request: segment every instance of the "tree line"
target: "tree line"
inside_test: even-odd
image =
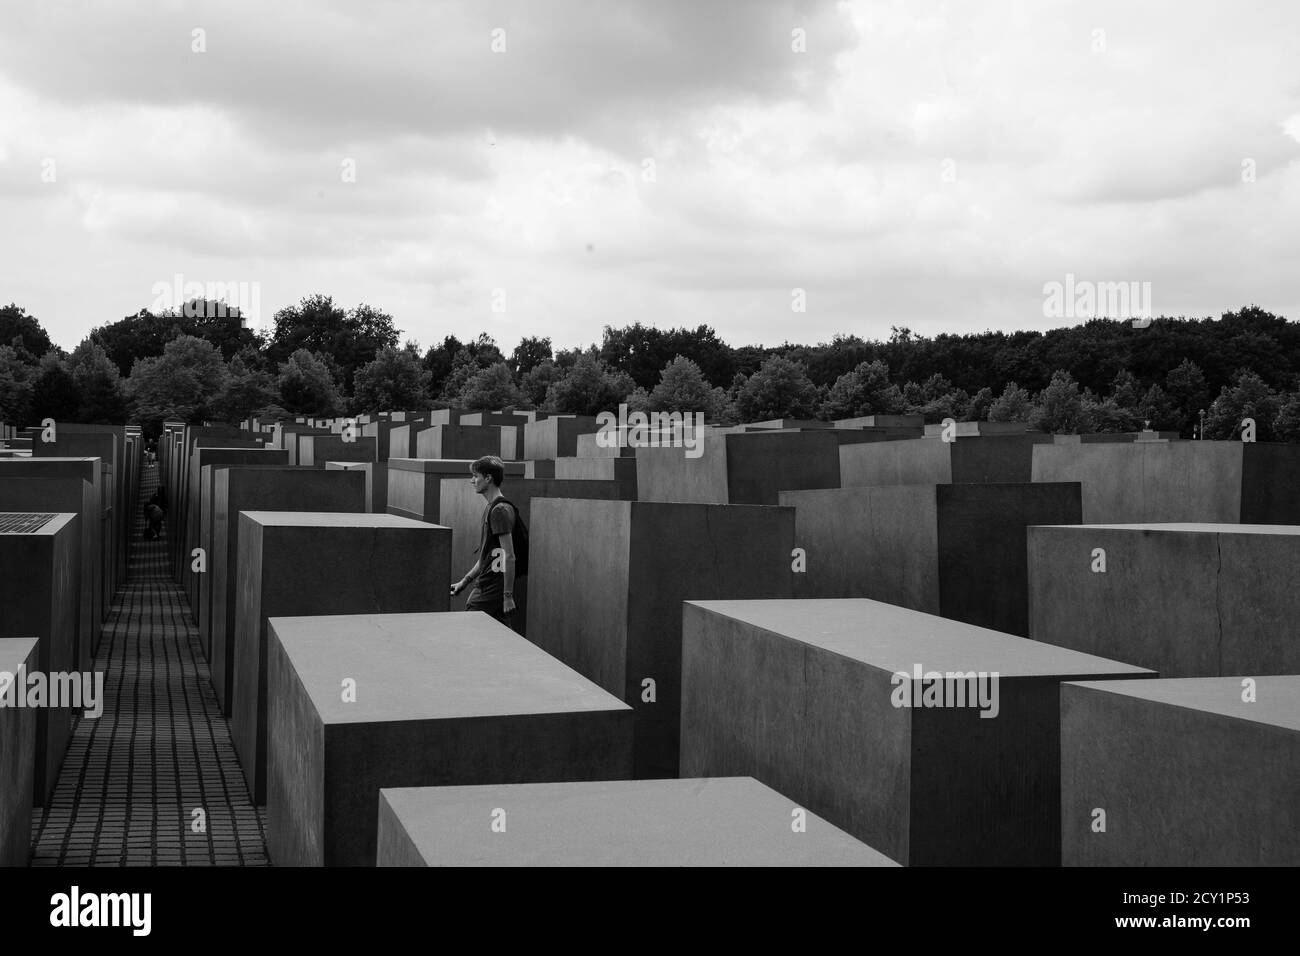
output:
[[[452,334],[425,350],[401,337],[391,315],[363,304],[347,309],[328,296],[312,295],[274,314],[274,327],[260,333],[247,328],[237,309],[199,299],[158,314],[147,310],[92,329],[70,354],[54,346],[37,319],[15,304],[0,308],[0,421],[21,425],[43,420],[141,424],[153,435],[167,419],[238,422],[252,415],[274,419],[447,406],[475,409],[526,407],[589,415],[626,403],[630,410],[704,412],[708,421],[724,424],[782,418],[829,420],[870,415],[921,413],[929,423],[944,419],[1029,422],[1036,429],[1059,433],[1118,432],[1148,427],[1192,437],[1203,424],[1205,438],[1233,438],[1246,417],[1254,418],[1259,441],[1300,441],[1300,326],[1253,306],[1212,319],[1158,318],[1144,329],[1106,318],[1054,330],[920,336],[897,326],[885,342],[845,334],[818,345],[729,346],[710,328],[604,327],[601,344],[556,351],[547,337],[524,337],[507,357],[487,333],[462,341]]]

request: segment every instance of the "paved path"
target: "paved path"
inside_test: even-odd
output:
[[[32,865],[268,865],[263,814],[250,801],[225,718],[221,715],[185,593],[169,578],[164,541],[144,541],[141,505],[159,484],[157,468],[144,468],[134,520],[126,585],[114,596],[94,668],[105,673],[105,704],[99,719],[74,718],[73,734],[50,806],[34,810]],[[206,833],[193,832],[196,808],[206,813]]]

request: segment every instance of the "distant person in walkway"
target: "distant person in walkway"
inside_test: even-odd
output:
[[[143,535],[144,539],[149,540],[161,537],[163,523],[166,516],[167,497],[164,489],[160,487],[154,493],[147,502],[144,510],[147,526]]]
[[[515,540],[520,540],[526,548],[526,530],[514,504],[504,497],[501,487],[504,477],[504,463],[497,456],[484,456],[471,464],[470,477],[476,492],[486,500],[477,562],[461,580],[451,586],[451,595],[456,596],[471,584],[475,585],[468,598],[467,611],[484,611],[513,629],[516,606],[514,591],[517,577],[526,573],[526,552],[521,556]]]
[[[145,508],[145,515],[147,526],[143,534],[144,539],[149,540],[160,537],[165,514],[161,507],[154,503],[148,503]]]

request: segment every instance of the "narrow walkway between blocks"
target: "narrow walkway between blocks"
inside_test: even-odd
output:
[[[143,470],[140,496],[134,511],[127,583],[115,596],[93,667],[104,674],[104,710],[97,720],[74,716],[73,734],[50,806],[34,810],[32,866],[149,865],[268,865],[263,813],[251,804],[225,718],[221,715],[185,593],[169,577],[164,539],[144,541],[142,506],[159,484],[157,467]],[[194,832],[195,809],[206,814],[206,833]]]

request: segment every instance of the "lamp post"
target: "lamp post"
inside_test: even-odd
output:
[[[1200,417],[1200,423],[1198,433],[1198,440],[1203,440],[1205,410],[1201,409],[1199,413]]]

